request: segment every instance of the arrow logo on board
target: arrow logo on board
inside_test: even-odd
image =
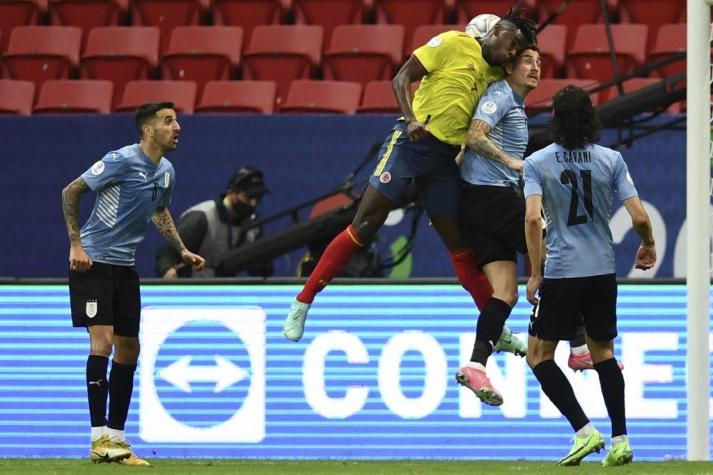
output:
[[[221,356],[215,354],[215,366],[190,366],[191,360],[191,356],[185,356],[181,358],[162,370],[159,375],[163,379],[184,391],[188,393],[192,392],[191,382],[204,381],[217,383],[216,384],[213,392],[218,393],[248,377],[248,372]]]

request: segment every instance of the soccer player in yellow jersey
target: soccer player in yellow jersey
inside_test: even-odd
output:
[[[490,83],[502,77],[501,66],[513,61],[522,50],[536,42],[534,23],[513,12],[500,20],[484,37],[476,39],[460,31],[449,31],[436,36],[415,51],[393,79],[393,88],[403,115],[387,137],[379,153],[379,161],[364,193],[353,222],[329,244],[312,274],[292,305],[283,330],[287,339],[297,341],[302,337],[307,313],[315,297],[349,261],[354,251],[370,240],[381,226],[405,187],[415,179],[423,205],[433,225],[447,248],[460,283],[473,297],[477,304],[490,298],[491,288],[476,266],[473,253],[460,232],[457,216],[460,190],[460,180],[458,168],[454,160],[466,138],[471,118],[478,100]],[[409,86],[420,79],[421,85],[414,97]]]

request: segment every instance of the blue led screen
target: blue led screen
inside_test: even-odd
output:
[[[137,453],[150,457],[314,458],[396,459],[409,458],[458,459],[559,459],[569,448],[571,429],[540,390],[524,359],[499,353],[489,362],[488,373],[504,394],[505,404],[498,408],[482,406],[472,394],[456,385],[453,374],[471,355],[476,313],[469,296],[457,285],[332,285],[319,295],[310,313],[305,337],[298,343],[287,342],[281,333],[285,313],[299,287],[292,285],[225,285],[185,286],[143,285],[142,354],[126,431]],[[84,370],[89,341],[84,329],[71,329],[67,288],[63,285],[0,285],[0,457],[85,457],[88,451],[89,429]],[[628,428],[637,460],[660,460],[686,456],[686,392],[685,388],[686,296],[683,285],[620,285],[616,355],[623,362],[627,391]],[[566,367],[568,344],[562,342],[557,356],[594,425],[606,435],[610,429],[595,372],[574,373]],[[530,309],[522,295],[507,324],[524,338]]]

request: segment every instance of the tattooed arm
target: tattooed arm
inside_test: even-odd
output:
[[[167,207],[158,207],[152,215],[152,220],[157,229],[166,239],[171,247],[177,250],[180,254],[183,261],[187,264],[193,265],[193,271],[199,271],[203,269],[205,265],[205,260],[200,256],[189,251],[184,244],[181,239],[171,215]]]
[[[483,157],[489,159],[501,162],[509,168],[522,173],[524,166],[524,161],[515,159],[496,146],[487,136],[492,130],[489,124],[481,120],[472,120],[468,133],[467,146]]]
[[[83,248],[80,236],[79,216],[81,195],[89,191],[89,187],[80,176],[62,190],[62,196],[63,212],[66,226],[71,245],[69,258],[70,270],[81,272],[88,270],[92,266],[92,261]]]

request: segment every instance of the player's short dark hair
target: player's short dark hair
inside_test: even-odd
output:
[[[536,29],[536,25],[533,20],[522,16],[522,10],[516,10],[510,9],[506,15],[501,18],[501,22],[508,22],[517,28],[524,36],[527,48],[537,45]]]
[[[147,103],[140,106],[134,114],[136,126],[140,136],[143,134],[143,126],[152,119],[153,119],[158,111],[164,109],[173,109],[175,105],[171,102],[156,102],[154,103]]]
[[[570,150],[584,147],[587,143],[594,143],[598,141],[601,128],[601,124],[596,110],[592,103],[588,92],[578,87],[572,86],[566,86],[555,95],[553,100],[554,112],[551,126],[555,142]]]

